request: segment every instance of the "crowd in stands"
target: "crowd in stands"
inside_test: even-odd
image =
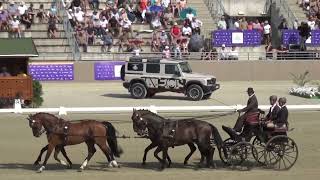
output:
[[[8,1],[6,9],[4,6],[4,2],[0,2],[0,31],[7,31],[12,33],[13,37],[20,38],[22,33],[23,29],[30,29],[37,17],[40,23],[48,23],[48,36],[53,38],[56,37],[57,28],[56,23],[58,22],[58,18],[56,14],[57,10],[53,4],[49,11],[45,11],[43,4],[40,7],[38,11],[34,10],[33,3],[31,3],[28,5],[23,1]],[[23,24],[25,28],[21,28]]]
[[[152,52],[162,52],[164,57],[174,53],[176,58],[181,58],[181,53],[187,53],[189,40],[192,35],[201,33],[200,29],[203,23],[193,15],[192,10],[188,11],[188,5],[186,0],[122,0],[108,1],[104,4],[96,0],[76,0],[70,1],[66,0],[65,4],[70,22],[75,30],[79,45],[83,47],[83,51],[87,53],[87,46],[98,45],[102,43],[101,52],[110,52],[112,47],[117,44],[118,48],[115,52],[132,52],[137,55],[143,50],[142,45],[150,45]],[[140,24],[149,25],[151,30],[134,30],[133,24]],[[152,33],[152,39],[150,40],[144,38],[143,33]],[[185,18],[181,19],[180,13],[187,10]]]

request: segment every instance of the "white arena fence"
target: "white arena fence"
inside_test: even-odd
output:
[[[239,109],[243,109],[244,105],[220,106],[158,106],[150,105],[152,106],[122,107],[69,107],[47,108],[21,108],[21,105],[19,103],[15,103],[15,108],[7,109],[0,109],[0,114],[7,113],[24,113],[28,114],[40,112],[54,113],[58,113],[60,115],[65,115],[68,113],[110,113],[115,114],[128,113],[132,113],[133,109],[147,109],[155,113],[164,112],[162,113],[166,113],[197,112],[234,112]],[[320,104],[316,105],[286,105],[289,111],[320,111]],[[259,108],[266,111],[270,108],[270,105],[260,105]]]

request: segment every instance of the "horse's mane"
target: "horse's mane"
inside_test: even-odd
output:
[[[146,110],[144,109],[142,110],[138,110],[141,116],[148,116],[148,115],[153,117],[156,118],[152,120],[156,120],[161,122],[163,121],[167,121],[169,120],[165,118],[160,116],[160,115],[157,114],[150,111],[151,110]]]
[[[58,121],[59,120],[65,121],[65,120],[54,115],[49,113],[44,112],[41,112],[37,113],[33,115],[31,115],[32,117],[37,116],[46,115],[47,116],[51,116],[49,117],[53,118]]]

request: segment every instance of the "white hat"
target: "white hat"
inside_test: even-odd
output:
[[[222,47],[226,47],[225,44],[222,44]]]
[[[163,34],[165,31],[166,30],[162,30]]]
[[[107,30],[106,28],[105,32],[109,32],[108,28]]]
[[[176,22],[173,24],[177,26],[179,24]]]
[[[169,46],[165,46],[165,49],[169,49]]]

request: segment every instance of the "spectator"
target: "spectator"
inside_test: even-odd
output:
[[[80,23],[84,22],[85,20],[85,15],[83,11],[82,12],[80,7],[79,7],[77,8],[76,9],[74,15],[77,22]]]
[[[21,23],[25,25],[26,29],[30,29],[32,23],[30,18],[29,20],[29,17],[27,13],[26,13],[22,15],[21,14],[20,20],[21,18]]]
[[[95,29],[92,23],[89,23],[88,28],[87,26],[86,31],[88,39],[88,45],[93,45],[95,42]]]
[[[271,27],[266,19],[263,29],[264,35],[265,44],[268,45],[269,43],[270,41],[271,43]]]
[[[99,9],[100,2],[98,1],[100,0],[88,0],[88,2],[91,8],[92,9],[96,10]]]
[[[193,21],[192,20],[194,17],[194,15],[191,9],[189,9],[186,15],[186,19],[188,19],[189,21]]]
[[[3,2],[0,2],[0,11],[3,11],[4,9]]]
[[[177,23],[175,21],[173,28],[172,26],[170,33],[171,31],[171,37],[173,38],[171,38],[174,44],[175,43],[176,43],[179,38],[180,40],[181,36],[181,30]]]
[[[108,22],[105,16],[104,15],[100,21],[100,24],[101,28],[105,31],[107,28]]]
[[[57,16],[57,9],[55,4],[52,4],[50,10],[49,8],[48,17],[49,15],[50,14],[51,14],[55,16]]]
[[[106,30],[106,34],[105,32],[102,38],[103,44],[102,48],[101,46],[101,51],[104,52],[112,52],[109,50],[111,50],[113,43],[113,39],[112,35],[108,30],[107,28]],[[107,49],[106,51],[106,47],[107,45]]]
[[[200,28],[202,27],[203,23],[198,19],[194,17],[193,19],[192,17],[192,20],[191,25],[193,34],[198,33],[200,36],[201,32],[201,29]]]
[[[0,30],[9,30],[9,22],[8,24],[9,20],[9,15],[6,10],[0,10]]]
[[[174,46],[174,58],[177,59],[182,59],[181,51],[180,46],[177,42]]]
[[[123,52],[123,48],[124,46],[128,47],[126,49],[128,50],[129,41],[127,40],[129,39],[128,34],[127,32],[123,32],[123,33],[124,34],[120,35],[118,44],[119,44],[118,52]]]
[[[163,54],[163,58],[169,59],[171,56],[171,54],[169,46],[165,46],[165,48],[162,53]]]
[[[69,9],[67,13],[69,21],[72,27],[75,27],[76,25],[76,20],[72,9]]]
[[[11,75],[8,71],[6,67],[3,67],[1,68],[0,77],[10,77]]]
[[[118,37],[120,30],[119,24],[115,16],[113,16],[109,21],[109,29],[111,33],[112,33],[114,37]]]
[[[27,11],[27,12],[29,19],[33,25],[34,22],[34,18],[35,14],[34,10],[33,6],[34,7],[33,3],[30,3],[30,5]]]
[[[310,16],[308,22],[307,23],[311,30],[315,30],[316,29],[316,25],[315,18],[312,16]]]
[[[152,34],[151,47],[151,51],[154,52],[159,52],[160,48],[160,41],[156,31],[155,30]]]
[[[229,53],[227,49],[226,48],[225,44],[222,44],[219,54],[218,60],[228,60],[228,55]]]
[[[253,30],[256,30],[260,31],[261,27],[261,25],[258,19],[253,23]]]
[[[232,46],[232,48],[229,54],[229,55],[228,59],[231,60],[238,60],[238,55],[239,57],[238,51],[237,51],[235,46]]]
[[[251,20],[248,24],[248,30],[253,30],[253,22]]]
[[[190,25],[189,27],[186,23],[182,29],[182,35],[185,36],[190,37],[192,34],[192,29],[190,27]]]
[[[302,51],[306,51],[306,44],[305,46],[306,41],[309,37],[311,32],[311,30],[307,23],[303,22],[301,22],[301,24],[298,28],[299,33],[300,37],[300,50]]]
[[[57,37],[56,32],[57,34],[57,28],[56,24],[58,20],[56,16],[52,14],[49,15],[48,24],[48,37],[51,38],[55,38]]]
[[[240,29],[243,30],[247,30],[248,28],[248,22],[247,22],[245,17],[243,17],[240,21]]]
[[[169,44],[169,38],[166,32],[164,31],[166,30],[162,30],[162,32],[161,32],[159,37],[160,45],[160,51],[162,51],[165,47],[166,46],[170,45]]]
[[[130,34],[132,38],[133,33],[132,32],[132,25],[131,27],[132,22],[128,19],[123,19],[120,24],[121,26],[120,31],[120,35],[122,32],[126,32],[130,33]]]
[[[7,8],[9,15],[10,16],[12,17],[18,15],[18,9],[14,1],[10,1],[10,3],[8,7]]]
[[[161,27],[161,23],[159,15],[156,15],[152,21],[151,24],[153,29],[155,29],[155,30],[160,28]]]
[[[288,29],[288,24],[285,18],[283,18],[281,23],[279,24],[278,28],[279,30]]]
[[[28,9],[28,7],[26,6],[24,1],[21,1],[19,7],[17,8],[18,10],[19,16],[23,15],[24,14],[25,14]]]
[[[40,23],[43,23],[44,20],[46,20],[47,16],[44,9],[44,5],[42,4],[40,4],[38,12],[36,16],[37,17],[38,17]]]
[[[240,20],[239,19],[235,21],[234,24],[234,28],[237,30],[241,29],[240,28]]]
[[[17,16],[13,16],[13,18],[10,23],[11,27],[11,31],[13,34],[15,38],[17,38],[15,37],[21,38],[21,35],[20,22],[17,18]]]
[[[79,33],[78,31],[77,38],[79,46],[82,46],[83,48],[83,52],[87,52],[88,41],[86,33],[84,31],[80,31]]]
[[[299,24],[297,19],[296,18],[293,25],[293,29],[298,30]]]
[[[218,23],[218,29],[221,30],[226,30],[227,28],[227,24],[225,20],[225,18],[226,17],[222,16]]]

